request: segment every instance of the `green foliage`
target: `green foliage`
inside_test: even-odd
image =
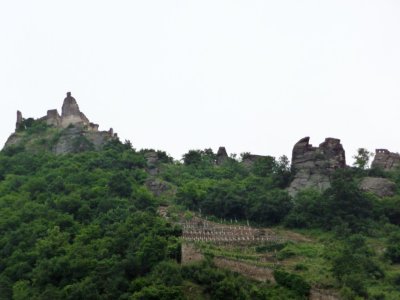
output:
[[[49,127],[44,120],[34,120],[33,118],[29,118],[27,119],[23,119],[22,123],[20,124],[19,125],[16,131],[19,132],[25,131],[30,135],[35,133],[39,133],[44,131]]]
[[[280,243],[270,242],[272,243],[267,243],[263,245],[258,246],[257,245],[255,249],[257,253],[262,253],[274,251],[278,251],[283,249],[286,245],[286,243]]]
[[[331,183],[331,187],[322,194],[313,190],[305,190],[298,193],[295,198],[293,210],[286,217],[285,222],[288,227],[306,228],[317,227],[329,230],[339,227],[347,227],[352,233],[361,232],[366,232],[372,227],[374,222],[382,218],[383,214],[379,204],[374,199],[361,192],[353,178],[353,174],[351,170],[340,170],[335,173]]]
[[[389,198],[387,198],[383,201],[380,204],[384,214],[392,224],[399,225],[400,225],[400,196],[396,195],[396,196]]]
[[[132,187],[133,179],[130,178],[129,173],[125,172],[119,172],[112,175],[108,183],[108,187],[111,193],[118,196],[123,197],[127,197],[132,193],[133,189]]]
[[[291,274],[282,270],[275,270],[273,274],[277,283],[292,290],[297,294],[302,297],[306,297],[309,295],[311,286],[300,276],[296,274]]]
[[[204,286],[211,299],[218,299],[222,300],[229,299],[233,300],[240,299],[250,299],[254,300],[269,299],[301,299],[298,294],[287,289],[260,283],[256,283],[236,274],[233,274],[223,270],[219,270],[206,262],[198,264],[192,264],[183,266],[182,271],[182,275],[184,279],[193,281]]]
[[[243,179],[238,178],[230,179],[213,180],[207,179],[195,179],[185,181],[178,189],[176,200],[180,204],[184,205],[190,209],[196,211],[200,210],[207,214],[213,214],[219,218],[232,219],[248,219],[263,225],[270,225],[279,223],[287,214],[290,210],[292,205],[291,199],[286,192],[275,188],[273,182],[268,178],[249,176]]]
[[[357,151],[357,155],[353,156],[354,160],[355,160],[353,164],[356,167],[362,170],[364,170],[368,167],[370,158],[373,156],[373,153],[369,152],[367,149],[363,148],[359,148]]]
[[[215,163],[216,157],[217,156],[213,153],[212,149],[207,149],[203,150],[191,150],[187,153],[183,155],[183,161],[185,165],[196,165],[207,164],[211,165]]]
[[[367,246],[365,238],[361,235],[353,235],[344,241],[344,243],[332,257],[332,272],[336,279],[344,286],[348,288],[357,295],[365,297],[369,296],[367,295],[366,279],[382,279],[385,275],[383,271],[373,259],[374,254],[372,250]]]
[[[260,158],[256,159],[252,167],[252,173],[257,176],[262,177],[270,177],[275,186],[281,188],[286,188],[289,184],[292,178],[289,161],[287,157],[285,156],[280,157],[278,161],[273,157],[270,156],[260,157]]]
[[[165,151],[150,149],[142,149],[138,152],[145,154],[151,152],[155,152],[157,156],[157,161],[160,163],[173,163],[173,157],[169,156]],[[126,142],[130,143],[129,141]]]
[[[102,151],[57,156],[47,153],[36,154],[25,152],[0,154],[0,230],[2,234],[0,238],[0,288],[2,295],[11,295],[16,299],[114,299],[124,294],[129,294],[130,283],[134,278],[147,274],[161,261],[171,258],[178,259],[179,244],[177,238],[181,233],[169,225],[155,214],[156,203],[143,185],[143,156],[131,149],[119,144],[114,144]]]
[[[323,194],[326,201],[324,209],[326,228],[333,228],[333,227],[344,223],[348,224],[349,228],[354,232],[362,231],[367,229],[368,225],[367,223],[374,218],[373,211],[374,203],[360,191],[356,183],[352,180],[351,173],[346,171],[338,171],[332,181],[332,187]]]
[[[385,257],[389,259],[392,263],[400,263],[400,231],[394,231],[389,237],[387,242],[387,246],[385,252]]]
[[[324,200],[320,192],[310,189],[300,191],[295,197],[294,200],[294,204],[293,208],[285,219],[285,223],[287,227],[294,228],[307,228],[312,227],[318,225],[319,218],[324,207]]]
[[[133,294],[129,299],[132,300],[183,300],[185,299],[183,293],[181,289],[177,287],[170,287],[163,285],[153,285],[145,287],[143,289],[138,292]]]
[[[92,151],[95,149],[93,143],[88,140],[85,136],[81,135],[79,136],[74,138],[72,142],[72,144],[73,152],[76,153],[87,151]]]

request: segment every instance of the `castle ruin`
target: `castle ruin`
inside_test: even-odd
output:
[[[107,131],[99,131],[99,125],[94,123],[90,122],[83,112],[80,111],[79,106],[75,98],[68,92],[66,97],[63,102],[61,113],[61,116],[57,109],[48,110],[46,115],[36,120],[37,121],[45,122],[48,126],[62,130],[62,134],[57,142],[53,147],[52,151],[58,154],[72,152],[76,145],[77,138],[82,137],[92,144],[96,150],[100,149],[106,142],[112,139],[118,138],[117,134],[113,132],[112,128]],[[10,136],[5,145],[5,148],[12,145],[16,145],[22,142],[23,139],[19,131],[27,128],[27,126],[21,112],[17,111],[16,131]]]

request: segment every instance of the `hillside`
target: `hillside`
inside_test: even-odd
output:
[[[16,130],[10,137],[0,155],[0,299],[354,299],[400,299],[400,184],[399,155],[378,148],[371,168],[367,167],[370,154],[363,148],[356,155],[356,164],[351,167],[346,165],[344,148],[338,139],[328,138],[316,148],[309,144],[309,138],[304,138],[294,145],[291,164],[287,158],[243,153],[240,158],[230,155],[223,146],[215,154],[211,149],[191,150],[183,156],[182,161],[175,161],[164,152],[150,149],[136,150],[130,142],[121,143],[113,131],[102,131],[81,112],[75,99],[69,93],[64,101],[61,115],[51,109],[43,119],[25,119],[18,112]]]

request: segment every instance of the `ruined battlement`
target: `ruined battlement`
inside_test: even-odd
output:
[[[389,150],[385,149],[376,149],[374,159],[371,165],[372,168],[378,168],[387,171],[395,169],[400,167],[400,154],[391,152]]]
[[[390,154],[390,151],[386,149],[377,149],[375,150],[376,154]]]

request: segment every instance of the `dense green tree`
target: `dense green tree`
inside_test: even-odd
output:
[[[354,156],[353,157],[354,161],[353,165],[358,168],[362,170],[366,169],[369,165],[369,161],[373,154],[366,149],[364,148],[360,148],[357,150],[357,154]]]
[[[389,237],[387,242],[387,246],[385,252],[385,257],[389,259],[392,263],[400,263],[400,231],[394,231]]]
[[[365,237],[359,234],[355,234],[344,240],[344,244],[340,247],[338,252],[334,253],[332,260],[332,272],[336,279],[343,285],[348,287],[356,294],[364,297],[368,297],[366,289],[366,279],[379,279],[385,277],[384,273],[373,258],[374,254],[372,250],[367,246]]]

